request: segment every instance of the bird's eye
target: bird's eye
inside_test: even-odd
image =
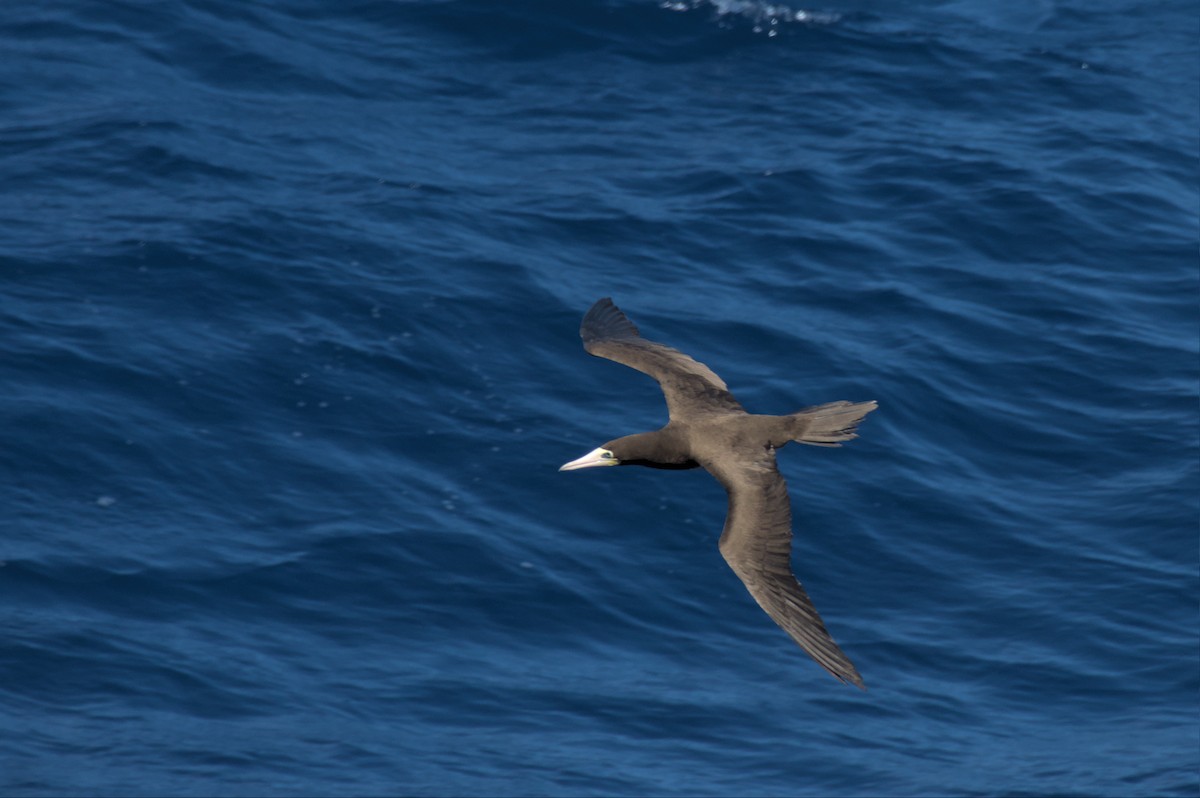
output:
[[[609,460],[614,459],[615,455],[610,451],[606,451],[601,454],[602,459]]]

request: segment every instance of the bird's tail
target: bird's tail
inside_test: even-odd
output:
[[[877,402],[873,401],[854,403],[846,401],[839,401],[807,408],[787,417],[794,420],[791,432],[791,440],[811,445],[833,447],[841,446],[841,442],[857,438],[856,429],[861,420],[870,412],[878,407]]]

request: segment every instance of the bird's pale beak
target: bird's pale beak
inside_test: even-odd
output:
[[[620,461],[616,458],[612,452],[603,448],[597,448],[582,457],[567,463],[560,467],[559,471],[566,471],[598,466],[603,466],[618,465]]]

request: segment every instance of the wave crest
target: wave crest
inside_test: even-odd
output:
[[[759,0],[662,0],[660,7],[671,11],[684,12],[706,9],[712,11],[719,20],[731,17],[752,22],[755,32],[775,36],[780,25],[799,24],[808,26],[829,25],[841,20],[841,15],[836,13],[793,9],[783,4],[763,2]]]

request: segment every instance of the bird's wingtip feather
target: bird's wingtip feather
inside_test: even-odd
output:
[[[611,338],[619,338],[640,337],[638,329],[613,302],[610,297],[604,297],[594,303],[585,316],[581,325],[580,333],[585,342],[589,342]]]

